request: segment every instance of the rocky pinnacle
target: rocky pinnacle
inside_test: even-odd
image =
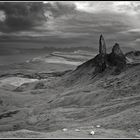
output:
[[[105,41],[102,35],[100,35],[99,44],[99,52],[100,60],[99,65],[100,69],[99,67],[100,71],[104,71],[106,67],[106,46]]]
[[[121,67],[125,65],[126,64],[126,60],[125,56],[120,48],[119,44],[117,43],[113,46],[112,51],[110,55],[110,60],[111,58],[110,62],[111,61],[113,65],[115,65],[119,67],[121,66]]]
[[[121,49],[120,48],[119,44],[117,43],[116,42],[112,49],[112,53],[118,56],[124,56],[124,55]]]
[[[97,66],[98,64],[98,71],[102,72],[103,71],[109,66],[116,66],[116,69],[120,71],[126,64],[126,60],[125,56],[120,48],[119,44],[117,43],[116,42],[112,49],[112,52],[109,54],[107,54],[106,50],[106,46],[105,41],[103,35],[100,35],[99,44],[99,60]]]
[[[100,35],[99,42],[99,53],[93,58],[82,64],[78,66],[76,70],[78,70],[82,72],[82,71],[86,71],[92,67],[94,67],[93,71],[93,75],[99,73],[101,73],[107,69],[109,69],[109,71],[112,67],[113,69],[114,72],[115,70],[115,74],[118,74],[125,68],[126,64],[126,58],[121,49],[120,48],[119,44],[118,43],[114,43],[116,44],[112,47],[112,51],[111,53],[107,53],[106,49],[106,45],[103,35]]]
[[[99,54],[106,55],[106,46],[105,41],[102,35],[100,35],[99,44]]]

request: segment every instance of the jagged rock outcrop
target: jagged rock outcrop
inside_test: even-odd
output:
[[[107,54],[106,49],[106,45],[103,35],[100,35],[99,44],[99,54],[96,55],[93,59],[89,60],[81,65],[77,67],[76,71],[78,70],[83,73],[82,71],[93,71],[93,73],[103,72],[107,67],[116,67],[116,71],[120,72],[125,66],[126,64],[126,60],[125,56],[120,48],[119,44],[117,43],[113,46],[112,51],[110,54]],[[94,70],[91,70],[92,69]]]
[[[125,55],[125,56],[130,57],[135,57],[140,56],[140,51],[129,51],[131,52],[127,52]]]
[[[100,61],[98,62],[99,64],[98,63],[98,68],[95,69],[101,69],[99,70],[103,71],[109,66],[116,66],[116,71],[120,72],[122,68],[123,69],[124,68],[126,64],[126,60],[125,56],[120,48],[119,44],[117,43],[116,42],[112,49],[112,52],[109,54],[107,54],[106,50],[106,46],[105,41],[102,35],[101,34],[99,41],[99,51]]]
[[[120,48],[119,44],[117,43],[116,42],[112,49],[112,53],[115,55],[119,56],[123,56],[124,58],[124,55],[121,49]]]
[[[114,66],[116,66],[116,71],[119,71],[117,72],[122,71],[120,70],[124,68],[126,64],[126,60],[125,56],[120,48],[119,44],[117,43],[116,42],[112,49],[112,51],[108,56],[108,61],[109,65]]]

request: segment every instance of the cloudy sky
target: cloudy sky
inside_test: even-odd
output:
[[[121,46],[139,48],[140,42],[140,2],[138,1],[78,1],[46,1],[42,2],[0,2],[0,37],[6,39],[12,38],[21,39],[30,39],[37,38],[35,39],[45,40],[56,39],[61,42],[62,40],[68,42],[79,42],[83,44],[91,46],[98,43],[97,41],[100,34],[103,34],[105,38],[107,43],[111,46],[116,42],[120,43]]]

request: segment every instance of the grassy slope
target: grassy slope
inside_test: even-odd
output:
[[[28,84],[23,88],[22,92],[8,90],[6,89],[0,89],[0,103],[1,116],[5,113],[11,113],[11,116],[0,119],[1,131],[16,130],[24,128],[25,129],[48,132],[53,131],[57,132],[47,133],[44,137],[78,137],[92,137],[88,135],[89,129],[87,128],[83,131],[77,134],[78,133],[73,130],[64,133],[59,130],[65,128],[74,129],[78,127],[89,126],[99,124],[102,126],[98,133],[95,137],[134,137],[137,133],[139,134],[138,130],[140,127],[139,121],[140,123],[140,103],[139,101],[140,97],[139,92],[140,76],[140,65],[136,65],[131,67],[127,67],[121,74],[117,75],[112,75],[113,69],[109,69],[91,79],[92,68],[89,64],[89,69],[81,72],[76,70],[76,75],[81,74],[75,78],[75,72],[73,73],[70,72],[62,77],[55,77],[48,81],[43,81],[45,87],[35,88],[37,83]],[[17,113],[13,114],[10,112],[18,111]],[[33,63],[32,68],[37,67]],[[24,65],[26,71],[28,66]],[[39,67],[38,71],[42,69]],[[55,67],[59,69],[56,65]]]

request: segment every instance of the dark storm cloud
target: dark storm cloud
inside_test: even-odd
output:
[[[5,20],[0,22],[0,30],[4,32],[8,32],[24,30],[29,30],[34,28],[32,27],[40,26],[47,22],[48,18],[47,13],[48,11],[51,12],[51,13],[54,18],[58,17],[62,15],[71,14],[75,9],[75,8],[74,4],[62,4],[58,2],[52,3],[48,3],[44,4],[43,2],[2,2],[0,4],[0,11],[3,11],[5,15]]]
[[[103,34],[109,45],[113,45],[115,42],[119,42],[122,46],[133,46],[139,44],[139,35],[140,23],[139,25],[140,17],[140,3],[138,2],[95,2],[85,1],[53,2],[49,1],[44,3],[38,2],[29,2],[7,3],[0,3],[0,36],[4,35],[11,36],[17,38],[17,36],[23,39],[23,36],[27,38],[29,37],[39,38],[43,38],[45,40],[50,37],[52,40],[58,38],[58,40],[65,39],[69,39],[74,41],[74,39],[81,44],[85,44],[93,46],[93,43],[96,47],[98,38],[100,34]]]
[[[44,8],[43,3],[39,2],[35,3],[37,2],[32,3],[34,2],[6,2],[4,3],[0,3],[0,10],[3,11],[4,11],[6,17],[4,21],[0,23],[1,25],[0,30],[5,31],[9,31],[24,30],[32,28],[34,26],[41,25],[42,23],[43,22],[47,20],[44,14]]]

